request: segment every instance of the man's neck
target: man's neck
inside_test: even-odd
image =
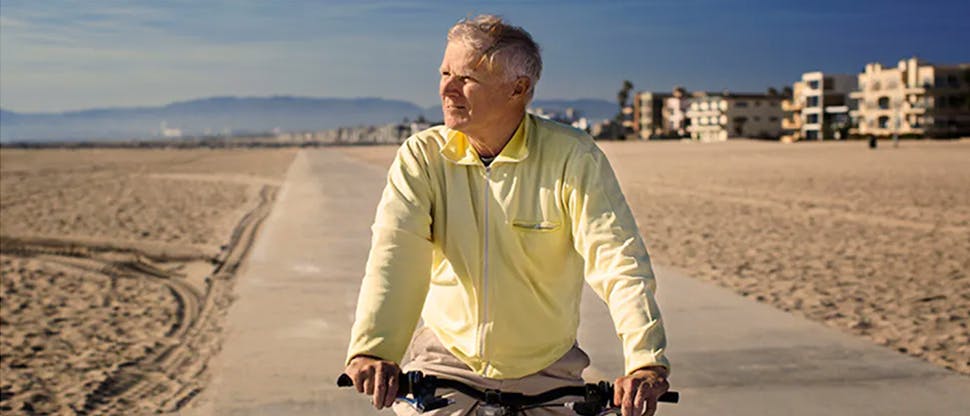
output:
[[[479,156],[493,157],[498,155],[511,139],[521,123],[522,119],[525,115],[524,109],[518,116],[513,116],[501,121],[492,127],[488,131],[475,134],[466,133],[470,143],[475,149]]]

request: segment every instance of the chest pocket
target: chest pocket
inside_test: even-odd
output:
[[[524,232],[543,233],[557,231],[562,227],[563,212],[553,187],[540,187],[539,189],[524,193],[520,192],[518,196],[518,203],[509,213],[508,223],[517,231]]]
[[[513,220],[512,223],[513,228],[519,231],[526,232],[549,232],[556,231],[563,225],[558,221],[549,221],[539,219],[541,220]]]

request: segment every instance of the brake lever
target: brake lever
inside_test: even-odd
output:
[[[406,397],[399,397],[394,400],[403,402],[410,406],[419,413],[430,411],[442,408],[455,403],[455,400],[437,396],[433,396],[429,398],[423,397],[412,398]]]

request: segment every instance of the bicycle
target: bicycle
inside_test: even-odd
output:
[[[606,381],[580,386],[567,386],[532,395],[489,389],[483,391],[456,380],[443,379],[432,375],[425,375],[419,371],[410,371],[399,375],[397,399],[407,403],[420,413],[442,408],[453,403],[453,401],[435,394],[437,389],[442,388],[452,389],[471,397],[480,402],[475,412],[479,416],[514,416],[525,410],[543,407],[566,407],[583,416],[620,415],[620,409],[612,405],[614,392],[612,383]],[[658,402],[679,403],[679,392],[669,391],[659,397]],[[338,387],[353,387],[353,381],[347,374],[341,374],[337,381]],[[549,402],[566,397],[583,397],[582,401],[555,403]]]

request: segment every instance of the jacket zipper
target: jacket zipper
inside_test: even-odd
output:
[[[488,275],[489,251],[488,247],[489,227],[489,211],[490,173],[491,167],[486,165],[485,170],[484,184],[483,233],[483,265],[482,288],[483,294],[482,298],[483,306],[483,311],[479,326],[479,356],[484,359],[485,329],[488,319]],[[490,363],[486,360],[482,371],[483,375],[487,372]]]

